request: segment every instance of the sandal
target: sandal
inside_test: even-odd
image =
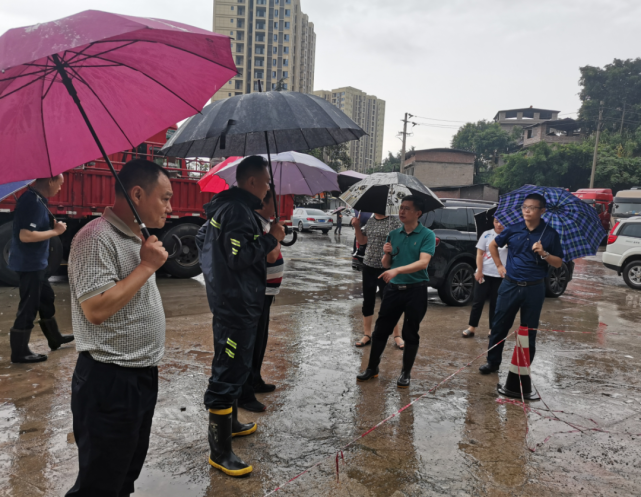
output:
[[[361,340],[355,343],[355,346],[360,348],[371,344],[372,340],[370,335],[364,335],[364,336],[369,338],[369,340],[367,342],[363,343],[363,340]]]
[[[402,340],[402,337],[400,336],[394,336],[394,342],[396,347],[401,350],[404,350],[404,342],[400,346],[396,340],[397,338]]]
[[[469,329],[465,329],[462,334],[463,338],[470,338],[475,336],[475,332],[469,330]]]

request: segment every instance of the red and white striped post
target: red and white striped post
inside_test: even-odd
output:
[[[532,389],[530,373],[529,335],[527,326],[521,326],[518,331],[517,338],[510,367],[506,381],[504,385],[498,384],[497,389],[498,393],[504,396],[513,398],[536,401],[541,399],[536,391]]]

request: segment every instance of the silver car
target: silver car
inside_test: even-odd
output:
[[[305,208],[296,208],[293,213],[292,218],[292,227],[297,228],[299,232],[310,230],[320,230],[325,234],[332,229],[333,225],[332,217],[319,209]]]

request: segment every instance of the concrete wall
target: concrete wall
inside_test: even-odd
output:
[[[411,174],[431,189],[440,186],[465,185],[472,185],[474,176],[474,164],[459,164],[428,162],[414,162],[412,166]]]
[[[437,188],[432,188],[433,193],[440,198],[452,198],[477,200],[496,201],[498,202],[499,198],[499,189],[486,185],[472,185],[470,186],[462,187],[455,189],[450,188],[441,190]]]

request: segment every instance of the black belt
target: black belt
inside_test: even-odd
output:
[[[538,285],[544,282],[544,279],[541,279],[533,281],[517,281],[512,279],[506,275],[505,279],[510,282],[522,287]]]
[[[402,290],[400,291],[416,288],[427,287],[429,283],[425,282],[420,282],[418,283],[417,283],[401,285],[390,283],[388,283],[392,288],[398,290]]]

